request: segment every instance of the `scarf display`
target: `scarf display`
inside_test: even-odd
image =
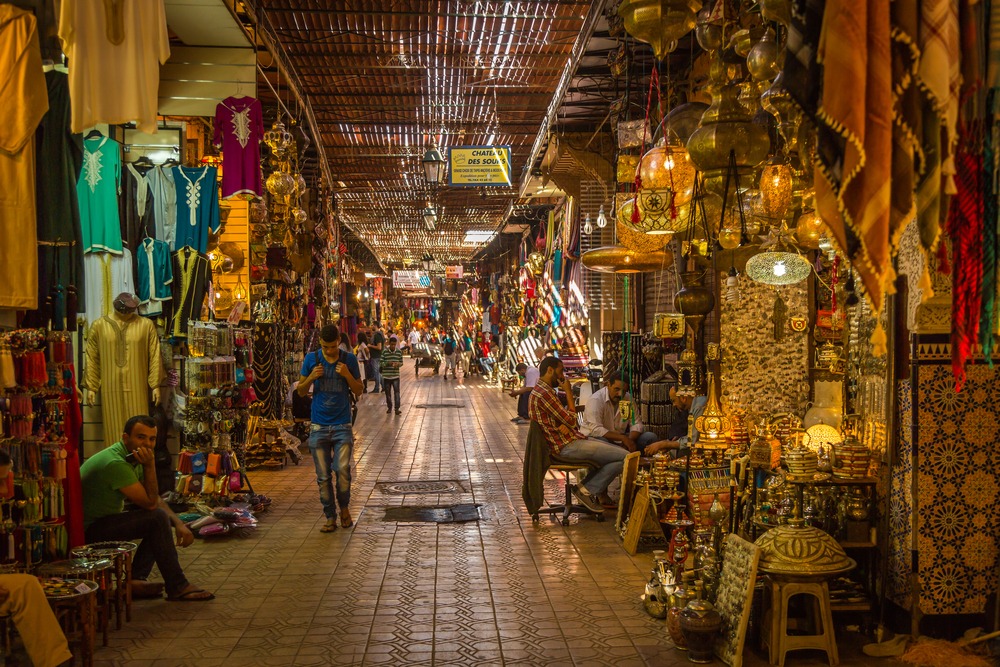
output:
[[[868,297],[876,313],[882,309],[884,290],[891,289],[895,276],[891,263],[892,243],[899,233],[890,227],[890,180],[892,168],[893,97],[890,46],[889,3],[860,0],[827,0],[817,61],[823,65],[823,90],[817,115],[818,127],[816,185],[817,208],[841,248],[848,256],[864,284]],[[885,349],[885,334],[879,326],[872,338],[877,353]],[[862,92],[863,105],[856,97],[842,94],[849,87]]]
[[[922,248],[929,254],[936,249],[941,229],[941,223],[948,208],[947,196],[955,193],[953,152],[956,140],[961,74],[958,3],[953,0],[921,0],[918,40],[920,59],[917,76],[918,89],[922,96],[921,104],[920,141],[924,149],[924,163],[917,186],[917,217]]]

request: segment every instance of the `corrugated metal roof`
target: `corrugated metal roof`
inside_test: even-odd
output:
[[[333,3],[320,0],[258,0],[310,101],[334,181],[344,182],[337,190],[339,213],[385,262],[398,262],[408,255],[416,259],[429,250],[443,260],[467,260],[478,247],[463,245],[465,230],[497,229],[516,198],[515,188],[442,188],[437,195],[439,223],[434,231],[425,231],[421,215],[428,199],[420,160],[428,146],[435,143],[444,152],[451,146],[490,144],[511,146],[515,184],[529,156],[532,145],[592,3],[566,0],[523,2],[495,0],[357,0]]]

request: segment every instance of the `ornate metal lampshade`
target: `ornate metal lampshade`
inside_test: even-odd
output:
[[[710,450],[726,449],[729,443],[728,434],[732,429],[732,421],[722,411],[717,399],[714,372],[708,372],[708,386],[707,403],[702,415],[695,420],[695,426],[699,435],[697,447]]]
[[[676,42],[695,26],[697,12],[702,5],[698,0],[624,0],[619,7],[618,13],[623,19],[625,30],[633,37],[652,46],[656,59],[663,60],[676,46]]]
[[[848,557],[841,546],[829,535],[821,530],[803,525],[802,519],[792,519],[788,525],[779,526],[769,530],[756,540],[755,544],[762,550],[759,566],[760,571],[798,579],[829,578],[849,571],[856,566],[855,561]]]
[[[669,268],[673,262],[673,255],[662,250],[643,253],[636,252],[621,246],[604,246],[584,252],[581,258],[587,268],[594,271],[606,273],[628,274],[645,272]]]

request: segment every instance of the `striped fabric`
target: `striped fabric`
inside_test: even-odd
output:
[[[380,370],[382,378],[391,380],[400,378],[400,370],[402,366],[403,358],[402,352],[397,346],[397,350],[384,349],[379,360],[380,366]],[[400,365],[396,367],[392,366],[396,363]]]

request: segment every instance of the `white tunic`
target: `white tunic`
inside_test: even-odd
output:
[[[168,34],[163,0],[64,0],[61,4],[58,33],[68,60],[73,132],[80,132],[99,123],[120,124],[134,121],[142,132],[155,133],[159,82],[159,65],[166,62],[170,54]]]

